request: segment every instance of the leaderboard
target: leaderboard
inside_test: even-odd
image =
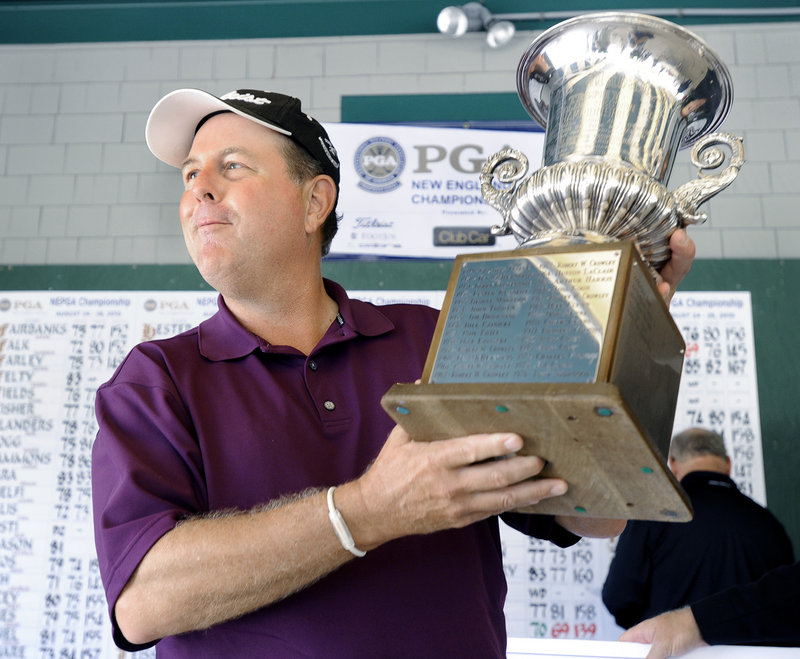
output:
[[[120,656],[111,641],[106,601],[94,552],[91,499],[91,449],[97,427],[94,415],[94,394],[99,385],[108,379],[133,345],[140,341],[175,334],[194,325],[216,309],[216,296],[207,294],[22,292],[0,294],[0,602],[0,656],[54,658],[66,657],[99,658]]]

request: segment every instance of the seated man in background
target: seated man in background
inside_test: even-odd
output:
[[[664,659],[675,656],[680,656],[697,647],[708,645],[735,645],[800,646],[800,624],[797,617],[800,606],[800,562],[774,569],[755,582],[735,586],[697,601],[689,606],[662,614],[638,624],[621,635],[619,640],[652,644],[646,659]]]
[[[636,520],[629,523],[619,539],[602,592],[603,602],[621,627],[628,628],[647,618],[687,605],[732,585],[750,582],[774,568],[795,561],[791,542],[782,524],[767,510],[740,492],[729,476],[731,465],[722,436],[710,430],[691,428],[676,435],[671,442],[668,459],[670,468],[685,490],[693,506],[695,516],[688,524]]]

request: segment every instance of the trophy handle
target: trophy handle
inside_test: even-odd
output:
[[[488,158],[481,170],[480,178],[482,195],[485,201],[500,212],[503,217],[503,224],[491,226],[491,234],[500,236],[509,234],[511,230],[509,226],[509,212],[515,200],[516,184],[525,174],[528,168],[528,158],[519,151],[511,148],[505,147]],[[502,185],[504,189],[498,189],[493,183],[495,179]]]
[[[698,167],[698,178],[679,186],[673,193],[676,203],[676,212],[682,226],[705,223],[708,213],[697,211],[698,207],[731,184],[738,174],[740,168],[744,162],[744,151],[742,138],[728,133],[713,133],[697,141],[691,152],[691,158],[694,165]],[[722,149],[716,147],[722,143],[730,147],[730,160],[728,165],[719,175],[707,175],[704,171],[718,168],[725,162],[725,155]]]

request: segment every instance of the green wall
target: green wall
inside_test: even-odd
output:
[[[464,4],[447,0],[79,0],[0,0],[0,43],[14,44],[266,38],[432,33],[436,31],[436,18],[440,10],[450,4]],[[734,13],[677,16],[673,7],[658,0],[632,0],[616,2],[592,2],[588,0],[540,0],[534,4],[527,0],[486,0],[484,4],[495,14],[535,13],[536,19],[517,22],[517,29],[542,30],[571,14],[605,10],[647,10],[684,25],[769,20],[799,20],[800,10],[792,0],[769,0],[766,7],[789,11],[789,15],[741,16]],[[694,0],[680,4],[682,8],[763,9],[765,4],[751,0]]]

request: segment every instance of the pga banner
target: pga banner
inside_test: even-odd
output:
[[[507,145],[527,155],[532,171],[539,168],[543,150],[544,132],[359,124],[327,124],[326,128],[338,152],[341,164],[341,189],[338,210],[342,217],[331,248],[331,256],[365,256],[451,258],[467,252],[514,249],[518,244],[514,236],[494,236],[491,226],[502,224],[501,214],[484,201],[480,189],[480,170],[486,160]]]

